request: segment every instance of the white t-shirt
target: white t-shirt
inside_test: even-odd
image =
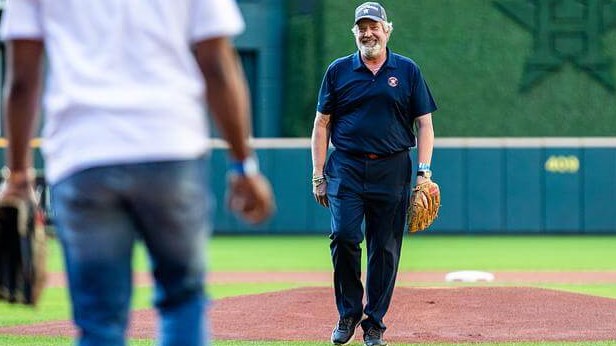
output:
[[[244,31],[244,22],[236,3],[232,0],[8,0],[2,18],[1,33],[3,40],[20,39],[39,39],[44,41],[48,60],[48,74],[46,82],[44,104],[43,152],[45,159],[45,170],[48,181],[54,183],[70,174],[85,168],[109,164],[195,158],[208,150],[208,132],[204,101],[205,83],[191,51],[191,44],[208,38],[234,36]]]

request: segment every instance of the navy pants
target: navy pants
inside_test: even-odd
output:
[[[326,174],[328,181],[327,191],[332,219],[331,224],[330,246],[334,272],[334,286],[336,303],[340,318],[352,317],[359,320],[364,313],[368,318],[361,323],[363,328],[375,327],[385,329],[383,318],[389,307],[395,284],[405,224],[405,215],[409,199],[412,166],[408,151],[382,158],[372,159],[335,150],[331,154],[326,166]],[[365,235],[366,240],[367,258],[366,294],[367,298],[365,308],[363,304],[364,290],[361,279],[361,263],[362,255],[360,246]],[[366,227],[362,231],[362,222]]]

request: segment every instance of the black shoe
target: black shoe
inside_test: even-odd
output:
[[[351,317],[347,317],[339,320],[336,327],[333,331],[331,336],[331,340],[332,344],[337,345],[346,345],[352,341],[354,336],[356,327],[360,324],[360,319],[356,320]]]
[[[389,344],[382,339],[383,337],[383,330],[374,327],[370,327],[367,331],[364,332],[364,338],[363,336],[365,346],[386,346]]]

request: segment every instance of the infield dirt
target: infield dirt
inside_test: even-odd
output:
[[[397,287],[385,322],[389,326],[384,336],[388,341],[413,343],[430,342],[495,342],[518,341],[585,341],[616,340],[616,300],[581,294],[529,287],[437,287],[415,288]],[[210,311],[214,339],[247,340],[286,340],[327,341],[337,319],[331,287],[309,287],[252,295],[225,298],[214,301]],[[76,331],[68,320],[0,328],[2,334],[30,334],[54,336],[75,335]],[[129,335],[134,338],[154,338],[156,334],[155,312],[151,310],[133,311]],[[361,329],[357,336],[361,340]]]

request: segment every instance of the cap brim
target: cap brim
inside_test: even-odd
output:
[[[361,16],[357,18],[356,17],[355,24],[362,19],[370,19],[377,22],[383,21],[383,19],[379,17],[370,15],[363,15],[365,16]]]

